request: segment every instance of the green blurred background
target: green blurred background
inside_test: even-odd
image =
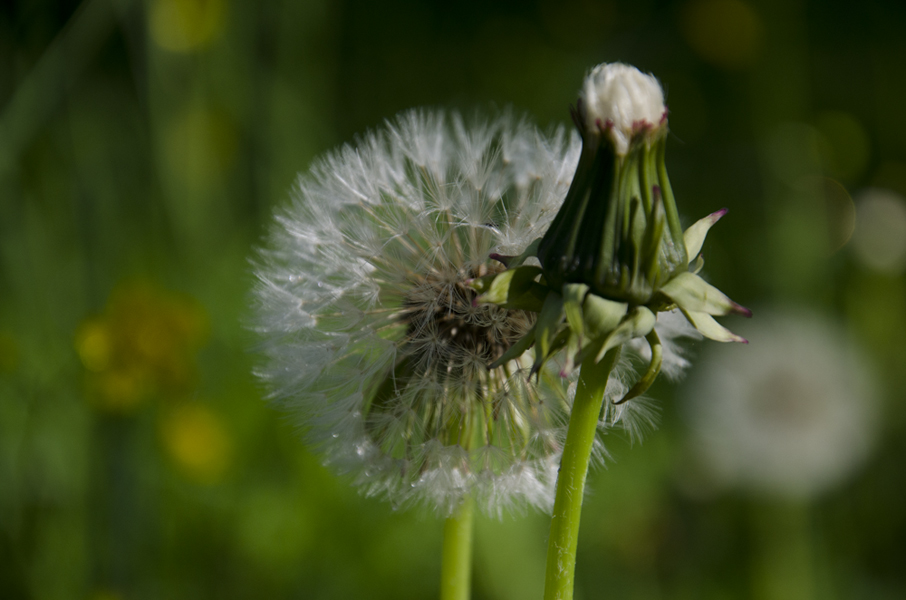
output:
[[[662,408],[661,426],[640,445],[616,435],[607,438],[615,461],[591,475],[579,548],[576,598],[906,598],[906,350],[903,197],[906,192],[906,3],[782,0],[416,2],[289,0],[28,0],[0,6],[0,598],[24,598],[431,598],[438,588],[441,522],[429,513],[403,512],[358,495],[305,449],[287,419],[268,407],[252,375],[254,337],[243,329],[252,278],[247,260],[295,178],[316,156],[410,106],[515,107],[546,128],[565,122],[585,70],[602,61],[625,60],[655,74],[666,87],[673,135],[668,161],[681,211],[688,221],[725,206],[731,211],[707,241],[707,275],[732,297],[757,311],[748,331],[757,344],[758,308],[811,310],[839,323],[858,344],[873,370],[881,414],[868,460],[824,491],[799,499],[715,484],[699,473],[682,404],[685,385],[659,381],[651,392]],[[543,514],[513,515],[477,523],[474,584],[475,599],[540,599],[548,522]],[[865,197],[887,197],[880,218]]]

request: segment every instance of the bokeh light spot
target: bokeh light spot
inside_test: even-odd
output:
[[[76,349],[83,364],[88,371],[101,372],[109,367],[111,350],[108,330],[102,322],[96,321],[88,321],[81,326],[76,337]]]
[[[739,0],[692,0],[683,7],[681,13],[681,26],[683,35],[691,47],[703,60],[719,67],[732,70],[742,68],[754,63],[760,51],[763,32],[763,26],[759,15],[747,4]]]
[[[758,321],[740,330],[752,343],[740,351],[709,347],[694,370],[684,403],[694,434],[693,446],[718,487],[731,486],[788,499],[809,499],[845,482],[866,462],[877,440],[880,409],[867,356],[849,337],[836,318],[798,309],[765,307],[755,311]]]
[[[906,198],[892,191],[876,188],[871,188],[862,192],[858,197],[856,203],[856,226],[852,242],[853,249],[860,262],[874,270],[896,275],[906,272]]]
[[[186,475],[202,483],[214,483],[221,478],[229,466],[231,455],[231,440],[220,417],[206,406],[199,404],[185,404],[170,411],[163,419],[161,429],[164,446],[168,454]]]
[[[98,393],[94,400],[96,405],[105,411],[121,413],[129,412],[141,405],[148,395],[149,384],[141,372],[137,370],[128,371],[120,370],[113,370],[105,373],[98,379],[96,388]]]

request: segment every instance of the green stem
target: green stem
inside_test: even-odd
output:
[[[474,500],[468,496],[451,516],[445,522],[442,555],[440,600],[467,600],[470,596],[472,539],[474,508]]]
[[[573,404],[559,472],[548,547],[544,600],[569,600],[573,599],[574,576],[579,525],[586,478],[608,378],[619,352],[618,346],[607,353],[600,363],[594,364],[594,355],[582,363],[575,399]]]

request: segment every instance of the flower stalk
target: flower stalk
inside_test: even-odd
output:
[[[441,569],[441,600],[466,600],[470,597],[471,581],[472,539],[474,515],[474,501],[470,498],[465,498],[452,515],[445,520],[443,534],[442,560]]]
[[[562,456],[549,537],[546,569],[544,600],[571,600],[573,596],[575,566],[581,510],[587,473],[602,408],[609,375],[619,354],[620,348],[614,348],[608,352],[600,364],[595,364],[592,358],[582,365],[576,395],[571,412],[564,452]]]

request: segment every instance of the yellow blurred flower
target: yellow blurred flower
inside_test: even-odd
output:
[[[153,0],[149,9],[149,26],[152,39],[162,48],[175,52],[189,52],[206,47],[222,31],[225,20],[225,12],[226,6],[224,0]]]
[[[204,405],[195,403],[182,405],[171,410],[163,419],[161,425],[161,435],[166,452],[184,474],[201,483],[214,483],[222,477],[229,465],[232,452],[231,440],[221,418],[213,411]]]
[[[201,308],[194,302],[144,283],[123,286],[114,291],[103,314],[86,320],[76,333],[75,347],[88,374],[89,396],[98,408],[115,412],[129,412],[154,395],[169,397],[185,394],[193,387],[195,370],[195,353],[205,336],[206,320]]]
[[[111,342],[106,325],[99,321],[87,321],[82,325],[77,336],[76,347],[84,366],[89,370],[95,372],[102,372],[110,366]]]

